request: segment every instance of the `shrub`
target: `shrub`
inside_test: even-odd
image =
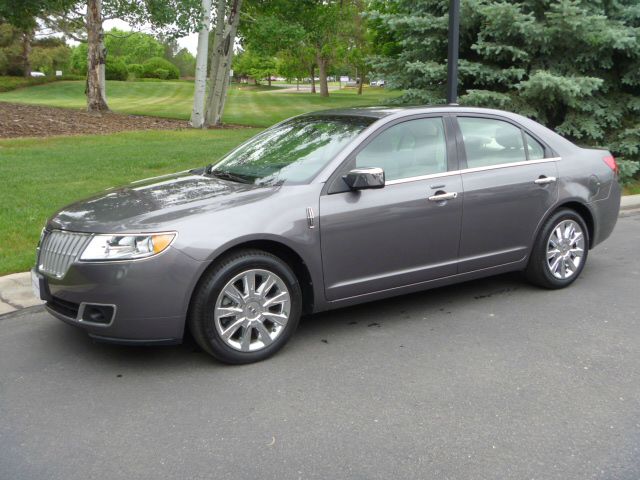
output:
[[[106,63],[106,67],[105,76],[107,80],[127,80],[128,76],[128,72],[127,65],[120,59],[111,59],[107,58]]]
[[[144,73],[144,66],[141,64],[129,64],[128,67],[129,74],[134,78],[142,78]]]
[[[0,92],[4,92],[14,90],[18,88],[21,88],[50,82],[56,79],[53,77],[33,77],[25,78],[21,76],[0,76]]]
[[[169,78],[170,73],[168,69],[159,68],[154,71],[154,77],[157,78],[165,80]]]
[[[179,72],[178,68],[166,59],[159,57],[152,57],[143,64],[144,71],[143,76],[147,78],[154,78],[177,79],[179,78]],[[166,77],[160,77],[157,75],[165,75],[166,70]]]
[[[619,180],[622,185],[627,185],[633,182],[635,174],[640,170],[640,162],[628,160],[618,160],[617,162],[619,170]]]

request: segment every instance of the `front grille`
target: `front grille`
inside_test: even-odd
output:
[[[52,297],[50,301],[48,301],[46,305],[53,310],[58,313],[64,316],[69,318],[76,319],[78,315],[79,308],[79,304],[72,302],[66,301],[56,297]]]
[[[38,260],[38,270],[42,273],[58,278],[63,278],[69,267],[78,257],[87,245],[91,238],[90,234],[68,232],[55,230],[50,232],[46,232],[40,245]]]

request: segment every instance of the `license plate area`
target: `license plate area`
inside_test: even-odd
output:
[[[33,268],[31,271],[31,279],[32,289],[35,296],[39,299],[45,301],[49,301],[51,298],[48,287],[47,282],[45,277],[40,274]]]

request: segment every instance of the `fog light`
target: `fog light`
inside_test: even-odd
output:
[[[108,305],[101,305],[85,304],[82,314],[81,321],[100,324],[109,324],[113,317],[115,309],[114,306]]]

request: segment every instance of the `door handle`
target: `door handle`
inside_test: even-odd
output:
[[[534,180],[534,183],[539,185],[543,185],[553,183],[557,181],[556,177],[550,176],[551,177],[541,176],[538,179]]]
[[[428,198],[429,201],[439,202],[453,199],[457,198],[458,194],[457,192],[452,192],[448,193],[443,193],[430,196]]]

